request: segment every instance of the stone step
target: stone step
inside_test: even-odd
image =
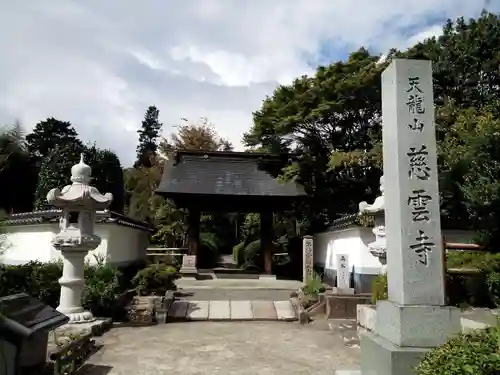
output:
[[[167,321],[251,321],[293,321],[297,320],[294,310],[289,300],[270,301],[260,300],[216,300],[204,301],[186,300],[183,299],[174,301],[169,310],[168,314]]]

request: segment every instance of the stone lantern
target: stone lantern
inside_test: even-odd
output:
[[[381,195],[375,199],[374,203],[370,205],[366,202],[359,203],[359,212],[371,215],[374,219],[374,227],[372,231],[375,236],[375,241],[369,244],[368,247],[371,254],[379,258],[382,265],[382,272],[386,273],[387,263],[387,258],[386,254],[387,248],[386,243],[385,220],[385,209],[384,186],[384,175],[380,179],[380,191]]]
[[[81,302],[81,296],[84,285],[84,260],[89,251],[95,250],[101,242],[101,238],[94,234],[94,230],[96,211],[106,209],[110,204],[113,198],[111,192],[103,195],[94,187],[90,186],[91,176],[91,168],[84,163],[83,153],[79,163],[71,168],[71,178],[72,184],[66,186],[61,190],[57,188],[51,190],[47,195],[48,203],[62,209],[62,215],[60,221],[60,233],[53,238],[52,245],[61,252],[63,260],[63,274],[59,282],[61,286],[60,303],[56,309],[70,318],[70,323],[88,322],[94,320],[92,313],[83,309]]]

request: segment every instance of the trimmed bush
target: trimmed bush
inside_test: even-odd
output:
[[[219,256],[219,241],[215,233],[208,232],[200,232],[200,246],[201,248],[199,252],[197,261],[200,268],[212,268],[217,263]]]
[[[53,307],[58,306],[60,291],[60,286],[58,281],[62,274],[62,263],[58,262],[48,263],[31,262],[21,265],[0,265],[0,296],[4,296],[24,292],[41,301]]]
[[[461,375],[465,374],[478,375],[496,375],[500,374],[500,335],[499,328],[495,328],[490,330],[478,331],[467,334],[461,334],[457,337],[450,340],[440,347],[430,350],[415,369],[417,375]]]
[[[383,273],[383,274],[378,275],[375,279],[372,284],[372,304],[374,304],[375,305],[378,300],[387,300],[388,298],[388,286],[387,273]]]
[[[24,292],[54,308],[59,304],[60,290],[59,280],[62,275],[62,262],[43,263],[39,262],[31,262],[23,265],[0,265],[0,296],[4,296]],[[118,302],[121,295],[127,288],[129,281],[124,282],[122,274],[116,267],[105,264],[91,265],[85,265],[85,285],[82,295],[82,305],[97,316],[119,318],[121,307]]]
[[[122,293],[125,292],[125,286],[120,284],[120,279],[122,278],[122,274],[117,268],[107,264],[98,264],[94,266],[86,266],[84,271],[85,273],[85,287],[82,294],[82,306],[91,311],[96,316],[105,317],[119,318],[124,316],[124,307],[119,305],[118,301]]]
[[[234,246],[233,249],[233,258],[239,267],[240,266],[244,264],[244,252],[245,244],[244,242],[240,242],[240,243]]]
[[[152,264],[138,272],[132,280],[132,282],[138,295],[164,295],[167,290],[176,290],[175,280],[179,278],[179,277],[176,267],[168,266],[159,263],[157,264]]]

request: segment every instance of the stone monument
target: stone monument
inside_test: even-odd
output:
[[[384,175],[380,177],[380,191],[381,195],[377,197],[372,205],[370,205],[366,202],[361,202],[359,205],[359,211],[362,215],[364,213],[373,216],[374,220],[374,227],[372,231],[375,236],[375,241],[369,244],[368,246],[370,253],[378,258],[382,265],[382,273],[386,273],[387,269],[386,263],[387,263],[386,253],[387,249],[386,244],[385,221]]]
[[[198,275],[198,270],[196,266],[196,255],[183,255],[182,260],[182,265],[180,270],[179,271],[180,275],[185,279],[196,279]]]
[[[334,288],[332,292],[335,294],[346,295],[354,295],[354,288],[350,288],[349,258],[348,254],[336,254],[336,288]]]
[[[91,178],[91,168],[85,164],[82,153],[79,163],[71,168],[71,178],[72,184],[66,186],[61,190],[57,188],[51,190],[47,195],[48,203],[62,209],[62,215],[60,221],[60,233],[53,238],[52,245],[61,252],[63,260],[63,274],[59,281],[61,286],[60,303],[56,309],[70,318],[69,323],[82,323],[94,320],[92,313],[84,309],[81,304],[81,296],[84,285],[84,259],[88,252],[97,248],[102,240],[94,232],[96,210],[106,209],[110,204],[113,198],[110,192],[102,196],[97,189],[89,185]]]
[[[389,198],[385,204],[385,223],[387,246],[388,300],[378,302],[376,307],[377,317],[374,332],[361,333],[361,355],[362,373],[378,375],[410,375],[426,351],[441,344],[461,330],[459,308],[445,306],[445,298],[442,251],[435,130],[432,84],[432,70],[431,61],[394,59],[382,75],[383,154],[384,158],[385,192]]]
[[[306,283],[313,278],[313,264],[314,260],[313,245],[313,237],[309,235],[305,235],[303,239],[303,282]]]

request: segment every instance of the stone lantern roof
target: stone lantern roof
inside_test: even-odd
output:
[[[102,210],[107,208],[110,204],[113,198],[112,193],[107,193],[103,195],[94,187],[89,185],[91,178],[91,167],[85,164],[83,154],[81,154],[80,162],[71,168],[71,178],[72,184],[65,186],[62,190],[57,188],[51,189],[47,195],[47,202],[59,208],[68,208],[96,210]]]

